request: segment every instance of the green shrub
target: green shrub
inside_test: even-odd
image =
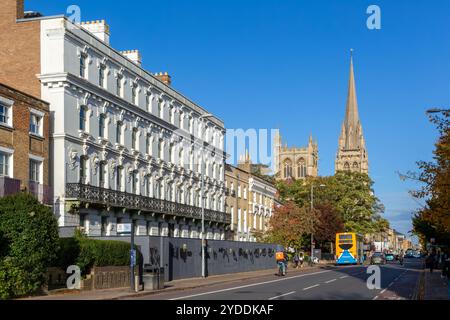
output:
[[[49,208],[41,204],[32,196],[26,193],[20,193],[13,196],[0,198],[0,232],[2,243],[0,250],[0,263],[2,266],[2,281],[0,281],[0,289],[3,298],[9,294],[13,294],[10,298],[19,294],[28,294],[32,293],[41,287],[45,282],[47,268],[55,258],[59,246],[58,237],[58,228],[56,220]]]
[[[8,299],[19,296],[26,295],[34,290],[33,282],[30,278],[30,274],[21,268],[15,265],[11,258],[8,257],[0,261],[0,299]]]
[[[70,265],[77,265],[80,269],[83,275],[89,273],[91,268],[95,266],[126,266],[130,265],[130,244],[126,242],[109,240],[101,240],[91,239],[84,236],[77,235],[73,238],[60,239],[60,250],[54,265],[63,268],[64,270]],[[137,265],[142,261],[142,254],[138,251]]]
[[[66,270],[69,265],[74,265],[80,253],[80,248],[79,241],[75,238],[59,238],[59,250],[57,253],[56,259],[53,261],[52,266],[62,268],[60,269]]]

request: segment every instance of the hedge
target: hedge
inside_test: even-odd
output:
[[[73,238],[64,238],[60,239],[60,250],[54,265],[64,269],[64,270],[70,265],[78,265],[83,275],[89,273],[91,268],[95,266],[101,267],[104,266],[130,266],[130,244],[126,242],[110,240],[101,240],[91,239],[84,237],[77,236]],[[142,255],[135,245],[137,252],[137,266],[142,262]]]

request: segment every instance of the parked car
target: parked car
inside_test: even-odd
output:
[[[386,262],[390,261],[394,261],[395,259],[394,255],[391,253],[387,253],[386,255],[385,253],[385,258]]]
[[[381,252],[374,252],[374,253],[371,257],[370,263],[373,264],[386,264],[386,260],[385,255]]]

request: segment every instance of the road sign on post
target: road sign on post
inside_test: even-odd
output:
[[[131,249],[130,252],[130,265],[131,267],[136,266],[136,251],[135,249]]]
[[[132,234],[131,233],[131,223],[120,223],[118,224],[117,225],[117,234],[122,235]]]

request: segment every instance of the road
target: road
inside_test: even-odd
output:
[[[372,275],[368,273],[367,266],[342,266],[297,273],[288,273],[286,277],[280,277],[273,275],[245,281],[231,282],[195,289],[144,296],[132,299],[145,300],[313,300],[407,300],[412,298],[420,273],[422,261],[418,259],[405,259],[405,263],[402,267],[398,263],[389,263],[380,267],[380,288],[369,289],[367,285],[367,279]]]

